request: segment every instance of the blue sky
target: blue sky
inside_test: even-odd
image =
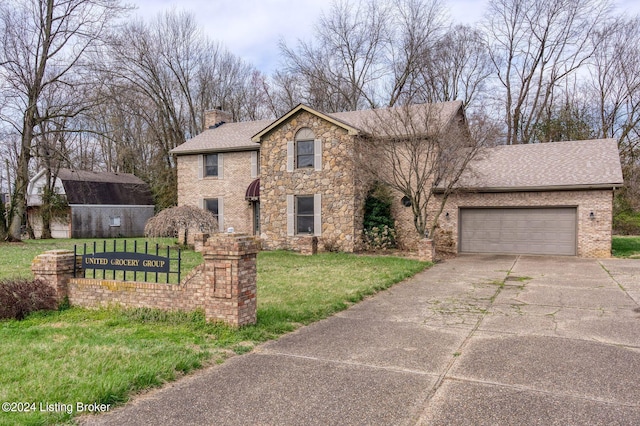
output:
[[[134,13],[146,19],[156,16],[160,12],[173,8],[194,12],[202,28],[214,40],[219,41],[232,52],[256,66],[260,70],[268,74],[276,68],[279,55],[277,44],[282,37],[289,45],[294,45],[297,39],[310,39],[318,14],[330,4],[330,0],[239,0],[235,1],[209,0],[130,0],[138,9]],[[482,17],[487,0],[446,0],[452,20],[459,23],[473,23]],[[640,13],[640,0],[616,0],[616,4],[619,10],[635,14]]]

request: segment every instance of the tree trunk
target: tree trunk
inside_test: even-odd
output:
[[[30,108],[25,111],[21,142],[21,148],[18,160],[18,165],[14,193],[12,199],[12,205],[11,207],[12,215],[9,227],[9,233],[8,237],[14,240],[20,240],[22,227],[25,223],[26,205],[26,191],[29,180],[29,164],[31,157],[31,146],[35,124],[35,118],[36,110],[35,101],[31,103]]]

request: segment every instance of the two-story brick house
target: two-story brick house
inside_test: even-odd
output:
[[[288,248],[297,249],[302,245],[308,245],[309,235],[320,238],[320,249],[329,245],[344,251],[354,251],[358,249],[363,227],[363,204],[368,188],[354,160],[355,138],[367,136],[367,131],[379,118],[374,110],[370,110],[325,114],[304,105],[300,105],[275,121],[262,121],[230,123],[229,118],[219,111],[209,111],[206,122],[207,131],[173,150],[178,159],[178,204],[189,204],[209,209],[217,215],[221,231],[233,228],[236,232],[253,233],[261,236],[265,249]],[[448,102],[428,107],[437,111],[438,127],[464,126],[462,103]],[[411,215],[400,205],[400,196],[396,205],[399,239],[409,246],[418,239],[414,234]]]
[[[212,211],[217,218],[220,231],[226,231],[231,227],[237,232],[252,234],[259,234],[259,204],[257,195],[248,201],[245,196],[247,188],[254,182],[254,188],[259,177],[260,163],[260,144],[251,141],[252,136],[270,124],[272,120],[233,123],[229,114],[219,110],[207,111],[205,122],[205,131],[199,135],[171,151],[177,156],[178,180],[178,205],[194,205]]]
[[[259,235],[266,249],[288,248],[296,250],[307,247],[312,236],[319,238],[319,250],[330,246],[345,251],[358,251],[362,234],[364,200],[369,187],[357,163],[354,150],[356,142],[372,137],[385,123],[379,121],[380,111],[368,110],[327,114],[303,105],[299,105],[278,119],[235,123],[221,111],[208,111],[205,131],[172,151],[177,156],[178,174],[178,203],[205,207],[217,214],[220,229]],[[570,254],[582,256],[606,256],[610,251],[612,200],[613,190],[623,183],[616,143],[612,140],[599,140],[516,146],[490,148],[470,167],[475,171],[467,176],[443,212],[441,229],[450,240],[450,248],[456,252],[509,252],[543,254]],[[430,127],[442,134],[462,134],[467,129],[461,102],[447,102],[437,104],[411,106],[414,110],[426,109],[435,120]],[[420,237],[414,229],[412,213],[401,203],[401,194],[395,194],[393,209],[399,239],[404,247],[412,248]],[[371,160],[375,163],[377,152],[369,152]]]

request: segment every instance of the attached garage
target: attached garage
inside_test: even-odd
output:
[[[609,139],[489,147],[472,161],[458,181],[455,191],[448,198],[439,220],[435,241],[436,249],[448,253],[486,253],[509,254],[560,255],[587,257],[609,257],[611,252],[612,216],[614,190],[623,184],[617,141]],[[445,191],[437,187],[434,192],[439,195]]]
[[[466,253],[542,254],[559,255],[577,255],[576,248],[577,212],[575,207],[555,207],[553,208],[461,208],[459,216],[459,252]]]

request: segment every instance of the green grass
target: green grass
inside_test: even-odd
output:
[[[54,250],[58,249],[73,250],[74,245],[82,246],[85,242],[91,252],[94,241],[99,241],[98,251],[102,251],[102,240],[88,239],[57,239],[55,240],[27,240],[17,243],[0,243],[0,279],[15,277],[22,277],[27,278],[32,276],[30,269],[32,260],[38,255],[48,250]],[[151,239],[139,238],[116,239],[116,249],[123,250],[125,240],[130,251],[137,241],[139,251],[143,251],[145,241],[149,242],[150,250],[157,243],[163,248],[174,245],[176,239],[168,238],[155,238]],[[189,271],[202,262],[202,254],[187,250],[183,250],[182,255],[181,273],[183,277]],[[113,239],[108,239],[107,251],[111,251]],[[133,273],[129,271],[127,279],[133,281]],[[97,272],[97,277],[102,277],[102,271]],[[106,278],[110,278],[110,271],[109,271]],[[137,274],[140,281],[142,274]],[[159,253],[164,256],[167,251]],[[93,271],[86,271],[90,274]],[[177,277],[172,274],[172,278]]]
[[[623,258],[635,256],[640,256],[640,236],[613,236],[612,241],[612,252],[613,256]]]
[[[228,356],[249,352],[255,345],[332,314],[425,268],[427,264],[407,259],[330,253],[313,256],[302,256],[288,252],[260,252],[258,259],[258,321],[256,325],[236,329],[222,325],[205,323],[203,313],[169,313],[148,309],[110,309],[92,310],[73,308],[59,312],[42,312],[31,315],[24,321],[0,321],[0,401],[74,404],[78,402],[91,403],[118,404],[124,402],[134,393],[163,384],[204,365],[223,362]],[[69,421],[74,414],[42,412],[30,413],[0,413],[0,424],[48,424]],[[50,249],[49,245],[30,242],[19,246],[0,244],[4,264],[6,255],[15,260]],[[22,261],[23,267],[15,269],[16,275],[28,276],[29,261]],[[17,248],[21,255],[9,253]]]

